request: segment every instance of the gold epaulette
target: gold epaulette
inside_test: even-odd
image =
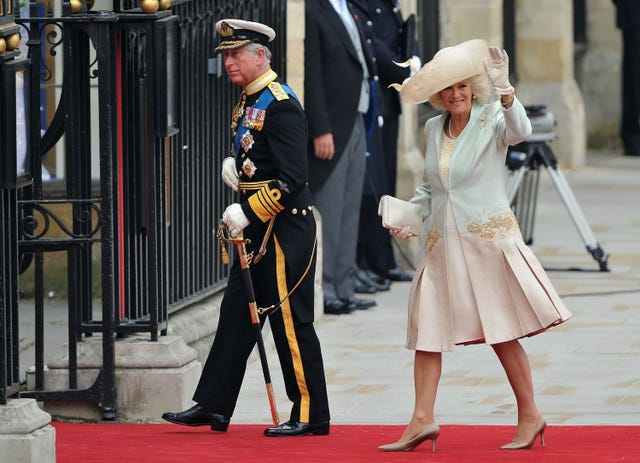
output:
[[[272,82],[267,85],[269,89],[277,100],[279,101],[289,99],[289,96],[283,88],[281,84],[275,81]]]

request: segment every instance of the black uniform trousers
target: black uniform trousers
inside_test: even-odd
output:
[[[313,286],[315,263],[315,254],[310,263],[310,270],[300,286],[282,304],[280,308],[269,311],[269,321],[283,374],[286,393],[292,404],[289,420],[316,423],[330,420],[320,343],[312,323],[301,323],[292,308],[300,304],[313,311],[314,301]],[[235,257],[221,305],[217,331],[197,388],[194,394],[193,400],[212,412],[232,417],[245,373],[247,360],[256,343],[255,332],[252,326],[245,283],[237,254],[234,249]],[[293,285],[285,283],[284,271],[286,260],[276,238],[272,237],[267,248],[267,252],[259,264],[251,266],[252,279],[258,308],[268,306],[284,298]],[[303,272],[299,275],[293,275],[289,278],[297,283]],[[260,316],[261,326],[266,321],[267,313]],[[269,406],[265,392],[265,407]]]

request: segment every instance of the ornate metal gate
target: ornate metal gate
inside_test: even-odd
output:
[[[3,144],[0,159],[0,215],[2,231],[0,242],[0,406],[11,396],[33,397],[39,400],[82,400],[100,405],[104,419],[115,418],[115,338],[146,331],[153,341],[166,331],[169,313],[222,289],[227,279],[212,232],[225,204],[233,199],[218,180],[221,162],[229,145],[228,114],[240,91],[228,83],[219,60],[212,53],[215,21],[227,16],[267,22],[279,31],[272,66],[285,76],[286,0],[247,1],[177,0],[167,9],[156,9],[168,3],[146,0],[141,3],[113,1],[111,10],[92,11],[93,0],[64,1],[61,11],[55,11],[53,2],[30,4],[28,18],[19,14],[17,1],[0,0],[0,96],[3,110],[0,119]],[[65,391],[44,391],[45,292],[44,255],[62,251],[67,260],[69,385]],[[20,312],[19,274],[28,269],[34,272],[35,340],[36,344],[35,387],[27,391],[20,381],[18,316]],[[87,389],[77,388],[77,347],[84,337],[102,335],[102,367],[94,385]],[[51,195],[43,178],[41,158],[55,148],[64,158],[63,194]],[[52,105],[42,89],[60,88],[52,118],[41,127],[42,109]],[[26,38],[27,58],[19,53],[19,35]],[[23,145],[24,164],[16,162]],[[94,261],[99,261],[99,275],[95,275]]]

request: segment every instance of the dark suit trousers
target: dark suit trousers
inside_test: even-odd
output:
[[[384,155],[386,167],[387,177],[388,194],[392,196],[396,196],[397,174],[397,143],[399,127],[399,114],[394,114],[390,116],[384,116],[384,123],[382,127],[382,131]]]
[[[323,289],[325,301],[332,299],[349,299],[353,297],[355,286],[353,271],[356,260],[356,252],[359,229],[359,215],[366,165],[366,141],[363,117],[358,116],[345,149],[327,180],[314,194],[314,203],[322,218],[323,272]]]

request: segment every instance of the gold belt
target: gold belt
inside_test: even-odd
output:
[[[245,194],[251,191],[256,191],[261,189],[266,186],[275,179],[267,179],[267,180],[252,182],[238,182],[238,187],[239,191]],[[253,258],[253,262],[256,263],[260,261],[266,252],[266,246],[272,232],[275,220],[275,217],[270,220],[257,255]]]

